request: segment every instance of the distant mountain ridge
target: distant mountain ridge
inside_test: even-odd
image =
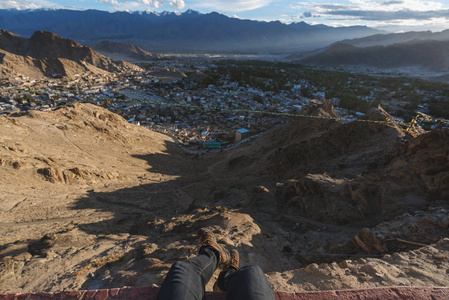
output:
[[[419,40],[414,40],[405,43],[401,43],[385,46],[358,47],[345,43],[337,43],[324,50],[320,53],[303,58],[295,55],[290,56],[291,59],[299,59],[299,62],[304,64],[326,66],[369,66],[379,68],[394,68],[416,66],[423,67],[431,71],[449,71],[449,41]]]
[[[382,34],[378,34],[371,36],[361,38],[357,38],[349,40],[343,40],[340,42],[344,43],[349,44],[360,47],[379,46],[379,45],[386,46],[395,44],[404,43],[416,40],[420,40],[424,41],[428,40],[441,41],[449,41],[449,29],[439,32],[424,31],[418,32],[414,31],[410,32],[398,33]]]
[[[117,62],[98,53],[89,47],[80,44],[72,40],[63,38],[51,32],[43,31],[37,31],[29,38],[24,38],[2,29],[0,29],[0,57],[1,75],[8,77],[13,74],[20,74],[35,78],[45,76],[51,77],[54,73],[61,77],[70,76],[89,71],[94,73],[111,72],[118,72],[126,70],[131,70],[138,67],[126,62]]]
[[[120,55],[126,58],[133,60],[148,60],[157,59],[161,56],[147,51],[141,48],[131,44],[127,44],[123,43],[113,42],[105,40],[93,46],[95,50],[107,56],[111,57],[111,55]]]
[[[273,22],[264,22],[231,18],[215,12],[203,14],[190,10],[183,13],[125,12],[118,12],[112,13],[95,10],[78,11],[74,10],[29,10],[25,11],[9,10],[0,10],[0,27],[23,36],[29,36],[37,30],[44,30],[54,32],[61,36],[73,39],[86,44],[92,45],[104,40],[134,44],[150,51],[172,50],[235,51],[276,51],[281,52],[310,50],[327,46],[340,40],[358,38],[380,33],[380,31],[361,26],[335,28],[322,25],[312,25],[302,22],[287,25],[277,21]]]

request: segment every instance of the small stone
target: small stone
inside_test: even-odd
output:
[[[438,253],[436,254],[435,255],[434,253],[433,258],[440,261],[447,261],[447,257],[445,255]]]
[[[315,263],[313,263],[305,267],[305,269],[304,269],[308,274],[312,274],[318,271],[319,270],[319,266]]]
[[[335,262],[332,262],[331,264],[331,268],[334,270],[336,270],[341,269],[339,265]]]
[[[414,275],[423,276],[427,276],[427,274],[422,270],[418,268],[414,267],[409,267],[408,272],[409,274]]]
[[[262,186],[255,186],[253,189],[254,192],[259,193],[265,192],[269,192],[269,191],[266,187]]]
[[[361,276],[359,279],[363,281],[368,281],[369,279],[369,278],[365,276]]]
[[[29,261],[32,257],[32,255],[30,253],[26,252],[19,254],[13,257],[13,260],[18,261]]]
[[[51,259],[55,258],[59,256],[58,254],[51,250],[47,251],[45,254],[45,258],[50,259]]]
[[[19,170],[23,165],[23,163],[17,161],[12,164],[14,169],[15,169]]]
[[[362,281],[366,281],[364,282],[369,281],[369,277],[364,273],[360,273],[361,276],[358,278]]]
[[[348,268],[350,264],[351,261],[349,260],[343,260],[345,261],[341,261],[339,264],[340,267],[343,268]]]

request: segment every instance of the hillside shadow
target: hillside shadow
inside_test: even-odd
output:
[[[277,174],[269,174],[252,159],[253,152],[242,151],[237,158],[231,159],[231,155],[221,156],[217,153],[198,156],[183,153],[175,143],[165,142],[166,150],[162,153],[134,156],[147,165],[148,174],[157,174],[167,179],[148,181],[136,186],[105,192],[92,190],[74,206],[75,210],[87,209],[108,213],[111,217],[78,226],[91,235],[109,235],[125,233],[145,239],[145,243],[156,245],[157,252],[140,256],[130,255],[129,263],[133,265],[133,259],[139,260],[139,264],[147,258],[149,267],[157,265],[162,261],[170,264],[177,260],[185,259],[194,253],[193,249],[197,244],[193,235],[202,227],[219,227],[223,229],[218,235],[224,239],[220,243],[238,246],[243,264],[260,264],[265,272],[275,271],[280,272],[301,267],[313,262],[339,261],[351,256],[351,253],[333,253],[332,259],[323,255],[327,250],[351,239],[360,228],[356,224],[353,228],[305,219],[288,211],[281,212],[277,206],[279,196],[275,195],[276,188],[273,183]],[[250,217],[231,224],[232,216],[225,213],[230,210]],[[200,219],[203,212],[212,216],[214,211],[220,211],[220,217],[215,219]],[[245,234],[247,246],[239,246]],[[288,163],[295,160],[296,156],[290,157],[286,155]],[[251,232],[253,228],[258,228],[249,237],[246,231]],[[292,147],[290,153],[296,155],[297,149]],[[109,270],[110,266],[105,266],[100,272]],[[305,166],[314,166],[317,159]],[[295,171],[303,167],[299,165],[294,167]],[[306,147],[312,154],[314,148]],[[90,288],[88,280],[84,288]],[[316,149],[326,148],[317,145]],[[167,255],[171,250],[174,254]],[[154,273],[161,273],[159,269]],[[129,269],[135,267],[128,265]]]
[[[211,167],[227,157],[217,154],[195,155],[183,153],[175,143],[165,142],[166,151],[159,153],[133,156],[146,164],[148,173],[157,174],[163,177],[170,177],[170,180],[155,180],[131,187],[106,192],[94,190],[90,190],[86,196],[79,199],[73,207],[74,210],[91,210],[107,213],[109,217],[78,225],[80,229],[89,234],[99,236],[106,235],[129,234],[133,236],[147,237],[146,243],[155,243],[161,253],[152,253],[159,259],[170,264],[177,260],[185,258],[196,253],[191,247],[197,248],[196,233],[201,227],[217,226],[225,228],[226,217],[222,214],[230,209],[234,212],[240,212],[250,216],[255,227],[263,228],[264,219],[268,216],[263,216],[241,205],[235,205],[246,196],[245,180],[237,178],[226,178],[226,174],[221,174],[221,168],[211,171]],[[253,247],[245,246],[238,246],[242,253],[242,262],[246,264],[259,263],[272,266],[267,271],[284,271],[289,264],[285,262],[277,266],[269,261],[267,257],[273,254],[247,254]],[[235,198],[229,206],[227,201],[216,194],[223,190],[226,196],[230,188],[228,184],[234,181],[239,184],[240,195],[231,193],[223,198]],[[167,260],[167,253],[174,250],[164,250],[165,246],[175,241],[180,244],[177,254]],[[259,244],[263,239],[261,232],[250,239]],[[143,246],[133,243],[130,257],[135,257],[135,249]],[[108,265],[101,268],[100,272],[108,270],[112,266]],[[83,287],[91,288],[89,279]],[[144,256],[137,255],[140,262],[145,260]],[[279,249],[279,257],[282,257],[282,245]],[[211,217],[217,212],[221,217]],[[187,223],[183,223],[183,218],[188,219]],[[196,217],[201,220],[193,222]],[[245,230],[244,226],[238,230]]]
[[[176,261],[185,259],[197,253],[198,242],[195,237],[197,231],[203,227],[218,226],[223,228],[227,218],[219,214],[227,211],[226,203],[216,198],[216,189],[226,189],[227,183],[215,184],[226,175],[209,173],[210,167],[226,157],[218,154],[195,155],[183,153],[175,143],[165,142],[165,152],[143,155],[132,155],[146,165],[147,172],[159,176],[151,176],[154,180],[133,186],[112,191],[90,190],[86,196],[78,199],[73,207],[74,210],[86,210],[110,215],[103,219],[93,219],[91,222],[77,225],[79,229],[98,238],[99,243],[104,239],[114,239],[113,235],[130,234],[129,238],[125,238],[130,248],[124,248],[123,260],[106,264],[95,271],[98,277],[86,279],[82,286],[83,289],[109,288],[118,287],[124,284],[138,286],[140,281],[136,281],[136,271],[144,278],[151,278],[168,270],[169,266]],[[236,248],[242,252],[242,264],[260,264],[265,265],[264,271],[283,271],[291,264],[282,259],[282,250],[278,254],[278,264],[269,262],[268,255],[250,254],[252,246],[240,246]],[[242,207],[238,208],[234,207],[228,208],[252,216],[255,227],[262,227],[263,219],[258,215],[246,210]],[[263,240],[262,232],[251,237],[259,244]],[[157,250],[149,254],[145,254],[152,245],[157,245]],[[183,224],[183,218],[199,218],[199,221],[189,221]],[[84,267],[87,261],[82,261],[75,269]],[[90,259],[94,262],[98,259],[98,255]],[[101,256],[108,257],[107,249]],[[180,243],[176,247],[171,243]],[[147,282],[147,285],[156,282]],[[161,180],[156,179],[160,176]]]
[[[148,165],[148,170],[149,177],[134,186],[107,192],[95,189],[88,191],[86,196],[77,200],[76,204],[72,208],[76,210],[92,210],[113,213],[111,218],[80,225],[81,229],[90,234],[108,234],[127,233],[136,222],[158,216],[172,216],[187,209],[194,200],[182,189],[200,179],[202,170],[199,166],[201,157],[183,153],[174,143],[166,142],[164,152],[145,155],[132,155]]]

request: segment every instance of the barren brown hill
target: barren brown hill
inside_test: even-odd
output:
[[[159,284],[173,262],[195,256],[198,248],[195,236],[197,229],[211,227],[221,243],[240,252],[242,265],[259,264],[268,276],[275,289],[281,291],[304,291],[401,285],[418,286],[448,286],[449,246],[447,235],[449,212],[447,208],[449,135],[447,131],[435,131],[404,143],[403,134],[394,128],[365,122],[344,124],[331,120],[299,119],[234,150],[201,156],[184,153],[170,138],[127,123],[124,119],[102,108],[87,104],[79,104],[50,112],[33,112],[21,117],[0,117],[0,179],[2,183],[0,217],[0,291],[58,291],[70,289],[90,289]],[[308,112],[332,115],[332,107],[326,106]],[[209,291],[214,283],[212,279],[206,287]],[[375,111],[368,118],[377,118]]]
[[[0,64],[2,67],[2,77],[8,77],[12,75],[22,75],[35,78],[45,76],[50,77],[55,74],[61,77],[72,77],[77,74],[88,72],[104,74],[108,72],[116,72],[137,69],[139,68],[126,62],[117,62],[100,54],[89,48],[69,39],[62,38],[51,32],[37,31],[28,39],[20,37],[4,30],[0,30]]]
[[[103,54],[110,57],[113,56],[119,56],[133,61],[138,60],[151,60],[158,59],[159,55],[149,52],[141,48],[131,44],[120,43],[104,40],[93,47],[94,49]]]

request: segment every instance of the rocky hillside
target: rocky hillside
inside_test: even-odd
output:
[[[375,123],[355,122],[344,124],[331,120],[317,120],[299,119],[286,127],[278,130],[261,139],[263,146],[251,155],[233,156],[226,166],[231,175],[250,177],[250,173],[262,175],[257,179],[275,177],[276,184],[271,183],[268,188],[276,190],[277,209],[282,212],[314,219],[318,221],[337,224],[362,224],[367,227],[389,219],[403,213],[425,208],[435,202],[445,203],[449,187],[445,180],[449,177],[446,148],[449,144],[449,135],[447,131],[435,131],[417,138],[406,144],[403,141],[404,133],[398,129]],[[375,108],[367,114],[367,120],[378,120],[383,118]],[[324,113],[332,109],[326,108]]]
[[[194,236],[200,227],[210,227],[224,246],[240,251],[242,265],[257,264],[266,272],[274,288],[280,291],[303,291],[400,285],[448,286],[449,248],[447,233],[449,222],[448,202],[449,194],[449,132],[434,131],[414,139],[406,139],[400,130],[376,123],[362,122],[343,124],[333,120],[310,118],[297,119],[233,150],[203,155],[186,154],[168,137],[129,124],[122,118],[102,108],[87,104],[80,104],[49,112],[31,112],[23,117],[0,117],[0,179],[2,183],[0,217],[0,291],[58,291],[70,289],[90,289],[161,284],[172,262],[195,256],[199,246]],[[333,116],[332,105],[326,103],[301,113]],[[381,120],[382,116],[375,109],[367,115],[367,120]],[[217,275],[206,286],[210,290]]]
[[[96,52],[87,46],[83,46],[72,40],[62,38],[51,32],[39,31],[35,32],[29,39],[23,38],[4,30],[0,30],[0,63],[2,67],[1,77],[21,74],[33,78],[44,76],[72,77],[73,75],[86,72],[99,73],[129,71],[138,67],[125,62],[117,62]]]
[[[159,58],[159,55],[149,52],[141,48],[134,45],[109,41],[105,40],[93,46],[95,50],[109,57],[116,57],[118,56],[126,60],[137,61],[135,60],[142,61],[151,60]]]

